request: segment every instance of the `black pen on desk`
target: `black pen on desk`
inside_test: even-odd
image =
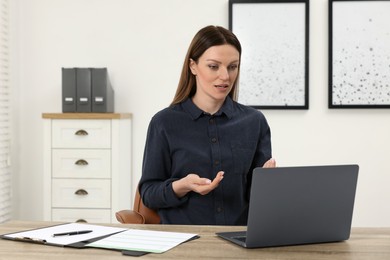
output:
[[[61,233],[57,233],[52,235],[53,237],[62,236],[69,236],[73,235],[86,234],[92,232],[92,230],[84,230],[80,231],[74,231]]]

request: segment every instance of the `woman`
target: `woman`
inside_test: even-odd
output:
[[[162,224],[242,225],[246,225],[248,210],[248,197],[250,189],[252,170],[256,167],[275,167],[275,162],[271,157],[271,144],[270,129],[264,115],[255,109],[236,103],[237,85],[240,65],[241,45],[235,35],[228,30],[217,26],[207,26],[197,33],[191,43],[185,59],[177,91],[172,103],[169,107],[157,113],[151,120],[148,131],[143,162],[143,171],[139,187],[142,199],[145,205],[158,211]]]

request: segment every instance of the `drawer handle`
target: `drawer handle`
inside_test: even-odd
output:
[[[88,135],[88,132],[82,129],[80,130],[79,130],[74,134],[80,136],[84,136]]]
[[[74,222],[78,223],[86,223],[88,222],[84,219],[79,219]]]
[[[88,192],[86,190],[82,189],[78,189],[75,193],[76,195],[85,196],[83,195],[88,195]]]
[[[88,165],[88,162],[87,161],[83,159],[80,159],[76,161],[75,164],[78,165]]]

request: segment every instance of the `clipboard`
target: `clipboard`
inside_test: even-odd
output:
[[[120,232],[127,230],[126,228],[111,227],[88,224],[74,223],[67,223],[46,227],[18,232],[1,235],[1,238],[16,241],[35,243],[39,244],[64,247],[81,248],[85,248],[87,244],[94,242]],[[87,230],[91,232],[85,234],[71,235],[57,236],[53,236],[54,234],[59,233],[67,233],[74,232],[80,230]]]
[[[16,241],[42,244],[43,245],[78,248],[95,248],[121,251],[123,255],[138,256],[150,253],[163,253],[183,243],[199,238],[198,234],[158,231],[122,228],[78,223],[68,223],[18,232],[1,235],[0,238]],[[65,233],[78,233],[74,235],[62,235]],[[82,234],[79,234],[81,231],[86,231]],[[60,237],[58,233],[61,233]]]

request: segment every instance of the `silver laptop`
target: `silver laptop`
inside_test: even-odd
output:
[[[359,169],[358,165],[332,165],[326,166],[285,167],[269,168],[255,168],[253,174],[248,217],[247,230],[240,232],[221,232],[216,234],[225,239],[244,247],[249,248],[280,246],[343,241],[349,239]]]

